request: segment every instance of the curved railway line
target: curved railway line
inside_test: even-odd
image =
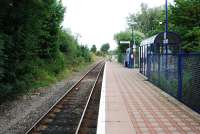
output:
[[[96,128],[98,113],[98,109],[100,97],[102,76],[105,62],[103,61],[101,62],[100,62],[90,70],[76,83],[44,114],[25,134],[83,134],[81,133],[87,134],[96,133]]]

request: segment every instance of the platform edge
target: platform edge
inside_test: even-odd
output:
[[[97,124],[97,129],[96,134],[105,134],[105,98],[106,90],[105,92],[106,87],[105,89],[106,83],[106,62],[105,65],[104,70],[102,83],[101,94],[100,101],[99,112]]]

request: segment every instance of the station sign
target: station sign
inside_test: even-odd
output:
[[[168,44],[168,39],[164,39],[163,42],[163,44]]]
[[[164,37],[163,44],[168,44],[167,34],[168,33],[164,32]]]
[[[120,41],[120,44],[130,44],[130,41]]]

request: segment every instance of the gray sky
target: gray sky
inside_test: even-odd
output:
[[[139,11],[140,11],[140,5],[143,1],[143,3],[147,3],[149,7],[153,7],[163,5],[165,2],[165,0],[62,0],[63,4],[66,8],[65,19],[64,17],[63,27],[71,29],[72,33],[78,33],[82,36],[79,38],[79,42],[83,44],[88,44],[88,47],[91,47],[93,43],[94,44],[99,48],[103,43],[107,43],[107,42],[111,45],[111,49],[113,49],[117,47],[116,43],[113,39],[114,34],[127,28],[126,19],[126,17],[131,13],[135,13]],[[171,1],[173,0],[169,0],[167,1]]]

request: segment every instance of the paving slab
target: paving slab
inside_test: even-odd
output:
[[[98,123],[97,134],[135,134],[133,133],[142,134],[200,134],[200,119],[192,113],[189,112],[193,110],[184,110],[180,105],[169,100],[169,98],[163,95],[161,90],[156,87],[147,81],[142,75],[138,73],[138,70],[125,68],[121,65],[117,63],[111,62],[107,62],[105,67],[100,106],[99,116]]]

